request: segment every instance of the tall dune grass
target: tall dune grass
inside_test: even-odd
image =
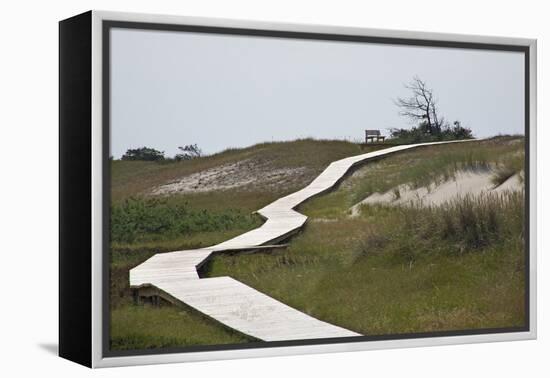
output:
[[[209,276],[231,276],[294,307],[322,320],[368,335],[522,326],[525,320],[524,307],[524,283],[523,196],[520,192],[477,198],[463,198],[438,208],[413,208],[381,206],[368,206],[359,217],[317,221],[312,218],[303,232],[293,240],[287,250],[249,255],[218,255],[208,264],[207,271]]]

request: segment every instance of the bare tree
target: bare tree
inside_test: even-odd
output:
[[[404,86],[411,91],[413,95],[409,98],[398,98],[393,102],[400,108],[399,115],[407,117],[414,122],[418,122],[426,126],[426,131],[431,134],[435,132],[439,132],[444,121],[443,119],[439,117],[437,109],[437,102],[433,94],[433,90],[427,87],[425,81],[421,80],[418,76],[414,76],[411,82]]]

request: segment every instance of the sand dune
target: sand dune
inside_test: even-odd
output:
[[[182,177],[172,182],[165,184],[154,189],[151,194],[156,195],[166,195],[180,193],[190,193],[205,192],[217,190],[226,190],[239,187],[252,186],[266,188],[281,186],[281,184],[289,185],[298,180],[301,180],[303,175],[307,171],[307,167],[289,168],[274,168],[267,162],[260,163],[252,159],[248,159],[237,162],[226,164]]]
[[[444,182],[431,184],[427,187],[413,188],[407,184],[403,184],[384,193],[374,193],[350,208],[352,216],[359,215],[361,205],[376,204],[402,205],[437,206],[451,200],[467,195],[473,195],[475,196],[490,192],[497,193],[505,191],[514,191],[523,190],[524,186],[518,174],[514,175],[497,187],[493,184],[492,179],[494,172],[488,170],[484,171],[460,171],[456,173],[454,177]]]

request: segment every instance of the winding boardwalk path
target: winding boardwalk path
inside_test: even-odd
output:
[[[292,210],[307,199],[333,188],[349,169],[358,164],[373,159],[413,148],[439,144],[464,142],[468,141],[450,141],[398,146],[350,157],[333,162],[305,188],[277,200],[257,211],[266,221],[262,226],[227,241],[207,248],[161,253],[155,255],[130,271],[130,287],[146,293],[149,292],[175,303],[189,306],[226,326],[245,334],[264,341],[277,341],[359,336],[358,333],[321,321],[286,305],[230,277],[200,278],[196,270],[215,253],[227,251],[244,250],[275,243],[298,231],[307,220],[306,216]]]

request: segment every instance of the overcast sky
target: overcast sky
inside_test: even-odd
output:
[[[459,120],[480,138],[501,133],[523,133],[524,113],[524,62],[522,53],[306,40],[121,29],[113,29],[111,53],[111,154],[117,159],[129,148],[146,146],[165,151],[168,156],[175,154],[178,146],[196,143],[207,153],[215,153],[230,147],[243,147],[266,141],[292,140],[305,137],[363,139],[364,129],[381,129],[387,136],[389,128],[411,126],[399,113],[392,99],[409,96],[403,85],[415,75],[420,76],[435,91],[441,114],[449,121]]]

